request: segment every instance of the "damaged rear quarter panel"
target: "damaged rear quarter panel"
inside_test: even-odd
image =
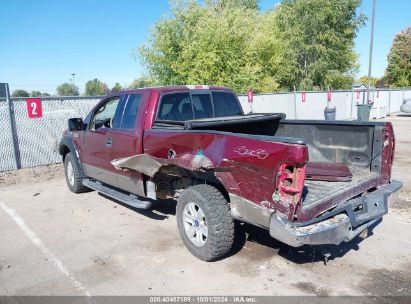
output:
[[[282,143],[263,140],[256,138],[249,138],[210,131],[186,131],[149,129],[144,132],[144,153],[150,155],[163,163],[176,165],[189,170],[195,170],[206,169],[213,170],[228,192],[255,204],[274,209],[286,215],[291,219],[295,211],[295,205],[282,202],[273,202],[272,195],[276,187],[276,174],[281,163],[300,164],[308,161],[308,152],[305,145]],[[169,157],[171,150],[174,154],[172,158]]]

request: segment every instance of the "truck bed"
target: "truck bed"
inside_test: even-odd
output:
[[[352,181],[346,182],[340,182],[320,181],[306,180],[302,200],[302,204],[304,208],[309,208],[315,205],[320,204],[325,201],[332,199],[334,197],[344,193],[347,193],[350,198],[355,196],[359,194],[363,191],[361,186],[367,185],[373,180],[379,177],[379,174],[374,172],[370,172],[368,168],[353,173]]]
[[[302,200],[301,208],[296,209],[298,221],[305,221],[320,215],[324,212],[371,189],[381,185],[382,159],[383,146],[380,141],[385,124],[381,122],[331,121],[284,120],[284,114],[255,113],[236,117],[213,118],[201,119],[181,122],[157,121],[154,127],[163,129],[167,128],[185,130],[181,132],[211,132],[227,135],[234,134],[239,138],[257,139],[266,142],[274,142],[291,144],[306,145],[308,149],[309,161],[316,162],[325,162],[343,164],[347,165],[353,174],[352,180],[348,182],[318,181],[306,180]]]

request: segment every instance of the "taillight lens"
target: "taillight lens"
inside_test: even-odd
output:
[[[396,140],[394,135],[393,135],[392,139],[392,143],[391,158],[391,164],[393,164],[395,152]]]
[[[296,204],[300,202],[302,196],[304,185],[305,180],[305,176],[306,164],[298,164],[294,165],[288,164],[281,164],[278,173],[277,188],[273,195],[273,201],[286,201],[290,203]]]

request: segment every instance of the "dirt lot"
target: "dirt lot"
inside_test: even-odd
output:
[[[335,246],[306,247],[295,249],[271,239],[267,231],[246,225],[240,227],[233,255],[221,261],[210,263],[201,262],[188,253],[178,235],[175,217],[175,205],[162,206],[158,205],[149,211],[136,211],[123,206],[94,192],[78,195],[69,192],[65,184],[61,165],[21,170],[17,172],[0,173],[0,295],[238,295],[411,295],[411,117],[389,117],[394,124],[397,137],[397,147],[393,178],[404,182],[404,187],[400,194],[398,203],[371,232],[366,240],[359,237],[347,244]],[[331,253],[330,259],[325,266],[323,253]]]

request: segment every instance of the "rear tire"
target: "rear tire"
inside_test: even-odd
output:
[[[91,191],[90,189],[86,187],[82,184],[82,180],[84,177],[79,167],[78,168],[78,164],[74,159],[75,156],[70,152],[71,153],[66,154],[64,161],[65,175],[67,185],[70,191],[74,193],[82,193],[86,192]]]
[[[185,245],[192,254],[203,261],[213,261],[223,257],[232,250],[234,239],[234,223],[231,216],[229,204],[221,193],[215,188],[211,186],[202,184],[193,186],[188,188],[182,193],[177,202],[177,208],[176,212],[177,218],[177,222],[180,235]]]

